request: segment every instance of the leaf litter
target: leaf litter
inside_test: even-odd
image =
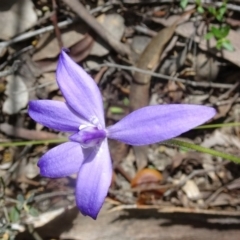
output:
[[[65,179],[45,179],[40,176],[36,164],[40,156],[56,144],[51,144],[47,140],[63,138],[62,134],[38,125],[31,120],[27,114],[27,102],[33,99],[63,99],[55,81],[56,60],[60,50],[58,43],[60,37],[64,47],[69,48],[74,60],[87,69],[97,82],[103,96],[107,124],[111,125],[122,118],[134,109],[150,104],[181,103],[193,103],[213,106],[219,111],[212,123],[240,122],[239,69],[238,29],[232,25],[228,36],[235,49],[232,53],[226,50],[216,51],[214,40],[205,41],[206,22],[201,20],[192,21],[197,16],[202,16],[193,7],[183,10],[175,3],[140,4],[137,0],[134,6],[126,2],[114,5],[109,1],[92,4],[90,0],[85,2],[82,15],[84,21],[78,20],[71,9],[74,4],[79,7],[76,1],[68,5],[68,0],[58,2],[57,15],[57,24],[70,18],[74,20],[69,26],[60,29],[60,36],[52,31],[31,37],[5,47],[0,56],[0,68],[2,72],[10,69],[17,60],[21,62],[16,71],[0,78],[1,89],[0,94],[1,113],[0,134],[1,142],[20,142],[26,140],[43,140],[42,144],[17,147],[1,147],[0,154],[1,197],[4,201],[0,216],[3,220],[0,233],[6,239],[12,239],[20,232],[29,231],[27,224],[36,228],[50,224],[53,219],[75,206],[73,192],[76,176],[71,176]],[[106,201],[111,203],[111,212],[135,208],[140,209],[151,208],[163,212],[183,212],[190,215],[195,213],[216,216],[222,215],[234,218],[239,215],[239,166],[220,158],[175,147],[157,144],[142,148],[136,148],[114,141],[109,144],[114,167],[112,183]],[[14,11],[18,4],[13,1],[12,6],[8,8],[1,2],[0,7],[0,22],[11,18],[21,28],[6,28],[6,24],[1,24],[2,32],[0,38],[3,43],[23,34],[43,29],[53,24],[51,16],[53,7],[50,1],[30,1],[22,1],[24,16],[18,16],[19,12]],[[197,144],[240,156],[240,126],[226,128],[193,130],[180,137]],[[168,81],[131,70],[124,70],[113,64],[133,66],[170,76]],[[228,10],[226,17],[239,21],[236,10]],[[195,85],[191,86],[174,80],[176,78],[193,81]],[[85,13],[87,9],[92,11],[93,22]],[[46,232],[43,238],[51,236],[58,237],[62,236]],[[100,33],[105,29],[110,31],[111,35],[106,31],[105,40]],[[105,62],[109,62],[114,65],[109,67]],[[134,51],[129,53],[130,45]],[[199,85],[206,84],[206,88]],[[229,86],[222,89],[222,85]],[[158,33],[160,37],[155,40]]]

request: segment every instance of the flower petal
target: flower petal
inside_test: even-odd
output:
[[[174,104],[169,105],[149,106],[135,111],[125,117],[114,125],[109,127],[107,137],[118,140],[131,145],[142,145],[151,144],[167,140],[176,137],[185,132],[207,121],[213,117],[216,113],[214,108],[196,105]]]
[[[53,148],[43,155],[40,159],[38,163],[38,167],[40,168],[40,174],[45,177],[55,178],[64,177],[68,176],[72,174],[77,173],[82,164],[85,157],[85,155],[79,143],[71,142],[67,142]]]
[[[29,101],[29,109],[28,111],[31,118],[47,127],[60,131],[75,132],[79,130],[79,126],[84,123],[85,123],[85,120],[84,120],[79,117],[68,107],[66,103],[58,101],[46,100],[37,100],[33,101]]]
[[[73,109],[80,115],[87,120],[90,121],[94,118],[98,118],[102,126],[105,127],[104,123],[104,119],[102,99],[101,94],[96,84],[92,78],[78,65],[63,51],[62,51],[60,55],[56,74],[58,83],[61,90],[69,106]]]
[[[107,140],[104,140],[101,145],[98,151],[93,151],[89,158],[85,161],[80,169],[77,180],[76,191],[76,202],[78,207],[83,215],[87,215],[95,219],[96,219],[99,212],[102,206],[108,191],[111,182],[112,176],[112,165],[108,147]]]

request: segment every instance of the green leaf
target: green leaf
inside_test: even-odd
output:
[[[214,37],[219,40],[223,39],[224,38],[228,35],[230,30],[230,26],[226,25],[227,26],[223,26],[219,28],[217,28],[213,26],[211,28],[210,32],[213,33]]]
[[[35,194],[33,193],[32,192],[28,198],[27,197],[26,203],[30,203],[33,202]]]
[[[214,150],[190,143],[176,139],[171,139],[173,140],[169,140],[163,143],[165,143],[166,144],[183,147],[198,151],[199,152],[210,154],[210,155],[223,158],[234,162],[240,164],[240,157],[239,157],[225,153]]]
[[[37,209],[33,207],[30,207],[29,212],[29,214],[35,217],[39,216],[39,213]]]
[[[181,0],[180,3],[181,8],[184,9],[185,9],[188,3],[188,0]]]
[[[221,39],[217,41],[216,45],[216,49],[221,50],[222,48],[222,43]]]
[[[113,114],[120,114],[124,113],[124,110],[122,108],[114,106],[113,106],[111,107],[110,108],[110,112]]]
[[[230,26],[229,25],[225,25],[227,26],[220,27],[221,36],[223,36],[220,38],[224,38],[228,36],[226,35],[228,35],[230,30]]]
[[[19,212],[16,207],[12,207],[11,209],[10,207],[9,218],[11,222],[17,222],[19,220],[20,216]]]
[[[219,39],[222,38],[222,33],[220,28],[217,28],[213,26],[212,25],[210,33],[211,32],[212,32],[215,38]]]
[[[125,106],[129,106],[130,102],[128,98],[126,96],[123,100],[123,103]]]
[[[214,38],[214,34],[212,32],[208,32],[204,37],[207,41],[208,40],[212,38],[213,36]]]
[[[23,195],[22,194],[18,194],[17,196],[17,200],[22,203],[24,203],[25,200]]]
[[[224,4],[219,8],[218,12],[218,16],[219,15],[223,17],[225,14],[227,10],[227,6],[226,3],[222,3]]]
[[[234,47],[233,46],[229,40],[224,41],[222,43],[222,47],[231,52],[234,51]]]
[[[196,5],[201,6],[201,0],[195,0]]]
[[[24,203],[20,202],[17,202],[16,207],[19,211],[21,211],[23,207]]]
[[[205,11],[203,7],[202,6],[198,6],[197,9],[198,13],[203,14]]]
[[[216,8],[210,6],[210,7],[207,8],[209,13],[210,13],[214,16],[216,16],[217,12]]]

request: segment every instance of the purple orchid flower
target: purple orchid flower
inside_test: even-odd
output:
[[[38,164],[42,176],[53,178],[65,177],[78,172],[76,184],[76,203],[82,214],[87,215],[95,219],[97,216],[102,206],[110,185],[112,176],[112,165],[108,147],[107,138],[115,139],[131,145],[137,146],[161,142],[175,137],[205,122],[214,116],[216,112],[214,108],[196,105],[174,104],[166,105],[148,106],[132,112],[114,125],[106,128],[105,124],[103,106],[101,94],[96,84],[92,78],[63,51],[60,55],[56,76],[59,87],[67,103],[58,101],[44,100],[30,101],[29,106],[29,115],[36,121],[54,130],[73,133],[69,138],[70,141],[62,144],[50,150],[41,157]]]

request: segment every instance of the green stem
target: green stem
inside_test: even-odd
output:
[[[182,147],[187,147],[185,148],[196,150],[196,151],[206,153],[214,156],[223,158],[234,162],[240,164],[240,157],[239,157],[225,153],[214,150],[190,143],[175,139],[174,139],[163,142],[170,145],[175,145]]]
[[[240,126],[240,122],[232,122],[234,123],[230,123],[216,124],[212,124],[204,125],[194,128],[197,129],[203,129],[214,128],[227,127]]]

